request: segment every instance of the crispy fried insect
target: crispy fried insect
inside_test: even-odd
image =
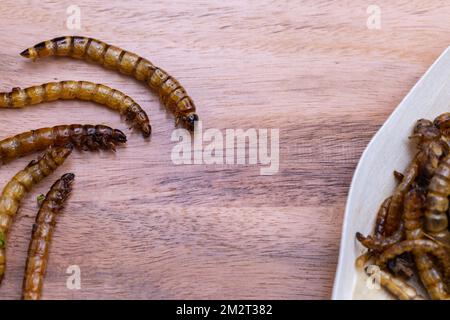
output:
[[[380,285],[387,289],[388,291],[396,297],[401,300],[423,300],[424,298],[417,293],[416,289],[407,283],[403,280],[392,276],[392,275],[385,271],[377,269],[378,270],[374,271],[379,278]],[[371,275],[370,268],[366,268],[366,272],[369,276]]]
[[[426,196],[425,195],[425,190],[418,188],[413,188],[405,195],[403,216],[403,220],[405,228],[405,235],[407,240],[412,240],[421,239],[423,235],[422,232],[422,227],[423,223],[422,219],[423,215],[423,209],[425,205]]]
[[[425,201],[425,196],[423,190],[416,189],[412,189],[405,195],[405,207],[403,217],[405,228],[405,232],[407,240],[415,240],[423,238],[423,211],[422,211]],[[427,254],[413,250],[414,259],[419,273],[420,278],[431,298],[436,300],[447,299],[448,296],[442,276],[435,264]]]
[[[411,186],[417,177],[419,172],[419,168],[422,155],[420,151],[415,157],[409,166],[404,174],[403,179],[394,191],[387,215],[386,219],[385,228],[385,232],[386,236],[392,235],[398,228],[400,223],[401,217],[401,211],[403,203],[404,196]]]
[[[100,149],[111,150],[115,150],[115,145],[126,142],[126,135],[119,130],[101,125],[83,125],[76,124],[72,125],[62,125],[49,128],[43,128],[26,132],[20,134],[0,141],[0,160],[4,163],[35,151],[42,150],[51,145],[63,145],[70,142],[77,148],[85,150],[96,150]]]
[[[180,121],[184,126],[190,130],[194,130],[194,124],[198,119],[194,102],[177,80],[162,69],[153,65],[150,61],[135,54],[96,39],[77,36],[64,36],[45,41],[25,50],[21,54],[22,56],[33,60],[48,56],[65,56],[92,61],[107,68],[117,70],[124,74],[130,75],[141,81],[145,81],[149,87],[156,91],[159,95],[163,103],[175,116],[177,120],[177,125]]]
[[[385,266],[388,261],[406,252],[418,252],[423,254],[427,253],[431,254],[437,258],[441,262],[446,278],[450,273],[450,260],[448,252],[441,246],[434,241],[428,240],[419,239],[417,240],[407,240],[397,243],[393,245],[388,248],[378,256],[377,261],[377,265],[381,266],[381,267]]]
[[[0,108],[18,108],[50,101],[75,99],[91,101],[104,105],[124,115],[129,122],[140,129],[145,137],[149,136],[151,132],[151,128],[147,114],[132,98],[117,90],[104,85],[85,81],[63,81],[47,83],[22,89],[20,88],[13,88],[11,92],[0,93]]]
[[[450,129],[450,113],[447,112],[440,115],[434,119],[434,124],[443,134],[448,135],[448,129]]]
[[[377,238],[384,236],[386,219],[390,204],[392,200],[392,197],[388,197],[383,201],[377,214],[376,223],[374,231],[374,236]],[[402,179],[403,181],[403,176],[402,174],[400,182]]]
[[[447,212],[449,205],[448,197],[450,196],[450,155],[447,155],[440,163],[428,186],[427,201],[425,215],[425,230],[441,242],[446,244],[450,244],[450,233],[448,229],[448,221]]]
[[[443,280],[442,275],[430,257],[426,254],[418,253],[414,253],[414,258],[419,274],[421,280],[431,298],[435,300],[445,300],[450,298],[449,294],[446,291],[446,286]]]
[[[48,260],[49,248],[53,233],[56,223],[56,219],[62,209],[64,204],[72,189],[71,185],[74,180],[75,175],[71,173],[67,173],[54,183],[41,205],[33,226],[31,240],[29,246],[24,278],[23,283],[22,299],[27,300],[39,300],[41,296],[42,288]]]
[[[4,188],[0,198],[0,238],[3,240],[0,249],[0,283],[4,276],[6,263],[6,239],[14,218],[19,208],[21,201],[28,192],[38,183],[53,172],[56,168],[60,166],[71,153],[73,149],[73,145],[69,144],[62,147],[49,147],[43,155],[37,160],[31,161],[25,169],[17,173]]]
[[[361,242],[366,248],[379,252],[384,250],[388,247],[400,241],[404,238],[404,227],[402,221],[399,227],[394,234],[388,237],[374,237],[370,236],[364,237],[361,233],[357,232],[356,235],[357,240]]]

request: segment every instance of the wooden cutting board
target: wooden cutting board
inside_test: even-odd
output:
[[[129,143],[114,154],[75,153],[57,173],[40,184],[24,201],[9,238],[7,275],[0,291],[0,298],[19,299],[27,247],[36,210],[36,196],[47,191],[54,180],[64,172],[73,171],[77,176],[74,192],[58,222],[52,245],[43,298],[52,299],[134,298],[138,299],[183,298],[239,299],[244,298],[322,299],[330,297],[338,254],[343,210],[353,171],[365,145],[411,87],[450,42],[450,6],[441,1],[377,1],[381,14],[381,30],[369,30],[366,25],[368,3],[364,1],[174,1],[130,1],[107,4],[82,0],[75,2],[81,8],[81,30],[67,30],[67,9],[74,1],[20,1],[3,0],[0,9],[0,91],[58,80],[85,80],[100,82],[123,91],[140,103],[150,115],[154,130],[151,140],[146,141],[137,133],[129,130],[113,111],[91,103],[71,101],[49,103],[20,110],[0,110],[0,136],[5,137],[35,128],[68,123],[100,123],[123,129],[129,136]],[[259,165],[174,165],[171,160],[173,120],[160,105],[158,98],[139,82],[95,65],[69,59],[47,59],[32,63],[18,56],[23,49],[45,39],[70,34],[92,36],[142,55],[176,76],[195,100],[204,128],[230,129],[271,128],[280,129],[280,168],[278,174],[261,177]],[[0,186],[4,184],[37,155],[33,155],[0,167]],[[67,289],[67,267],[78,264],[81,271],[81,290]]]

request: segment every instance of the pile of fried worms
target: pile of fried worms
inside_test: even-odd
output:
[[[358,232],[355,237],[368,250],[356,260],[357,268],[363,268],[367,274],[372,275],[370,270],[378,270],[374,278],[379,280],[379,284],[396,298],[404,300],[416,300],[429,298],[419,294],[418,288],[413,285],[414,281],[409,281],[415,278],[422,284],[429,297],[434,300],[450,300],[450,235],[448,222],[449,216],[450,174],[450,112],[439,115],[434,121],[423,119],[418,120],[409,139],[414,143],[417,150],[414,157],[404,173],[393,172],[398,183],[392,195],[383,201],[378,212],[373,235],[365,236]]]

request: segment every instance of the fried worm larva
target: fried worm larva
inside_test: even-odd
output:
[[[388,247],[402,240],[404,236],[404,227],[402,222],[394,234],[388,237],[373,237],[369,236],[365,237],[361,233],[357,232],[356,235],[357,240],[367,248],[376,251],[383,251]]]
[[[419,274],[421,280],[431,298],[435,300],[445,300],[450,298],[450,297],[446,291],[446,287],[441,274],[431,259],[427,254],[419,253],[414,253],[414,258]]]
[[[398,227],[401,219],[401,210],[405,193],[406,193],[418,175],[419,171],[419,166],[421,154],[420,151],[415,157],[407,169],[401,182],[396,188],[393,194],[392,198],[387,215],[386,219],[385,230],[385,234],[388,236],[392,235]]]
[[[387,215],[390,204],[393,197],[388,197],[382,203],[377,214],[376,222],[374,232],[374,237],[364,237],[361,233],[357,232],[356,237],[366,248],[371,249],[376,251],[380,251],[390,243],[394,243],[400,240],[402,235],[402,231],[398,232],[391,237],[383,238]],[[394,240],[400,235],[400,239],[396,241]]]
[[[72,182],[74,181],[75,175],[71,173],[67,173],[54,183],[41,205],[33,226],[31,240],[29,246],[24,278],[23,283],[22,299],[27,300],[39,300],[41,296],[42,288],[48,260],[49,251],[49,247],[54,229],[56,224],[56,219],[62,209],[65,202],[71,191]]]
[[[449,205],[448,196],[450,196],[450,155],[447,155],[440,163],[428,186],[427,201],[425,215],[425,230],[438,240],[446,244],[450,244],[450,234],[448,228],[448,221],[447,212]]]
[[[381,270],[376,271],[378,277],[380,281],[380,285],[387,289],[388,291],[396,297],[401,300],[423,300],[424,298],[417,293],[416,289],[407,283],[403,280],[392,276],[392,275],[385,271]],[[366,273],[370,276],[369,268],[366,268]]]
[[[147,114],[132,98],[117,90],[104,85],[85,81],[63,81],[47,83],[41,85],[29,87],[24,89],[20,88],[13,88],[11,92],[6,92],[0,93],[0,108],[20,108],[28,105],[32,105],[61,99],[65,100],[74,99],[92,101],[106,106],[121,113],[133,126],[139,127],[145,137],[149,136],[151,132],[151,128]]]
[[[403,220],[405,228],[405,235],[407,240],[414,240],[422,238],[422,226],[423,222],[422,220],[423,214],[422,210],[425,204],[425,196],[424,191],[414,188],[405,195],[404,205]]]
[[[420,278],[428,293],[432,299],[437,300],[448,299],[448,296],[442,276],[434,263],[426,253],[423,253],[413,250],[414,260],[416,263]],[[422,209],[424,204],[425,198],[424,193],[416,189],[412,189],[405,196],[405,207],[403,216],[405,227],[405,233],[407,240],[415,240],[423,238],[422,221],[423,215]]]
[[[380,238],[384,235],[386,219],[389,208],[392,198],[393,197],[387,197],[383,202],[377,214],[376,223],[374,231],[374,235],[376,238]],[[402,181],[403,179],[403,174],[401,177]]]
[[[119,130],[101,125],[83,125],[76,124],[72,125],[64,125],[47,128],[43,128],[26,132],[20,134],[0,141],[0,161],[4,163],[14,159],[36,151],[42,150],[51,145],[63,145],[69,142],[73,144],[76,148],[84,150],[96,150],[100,149],[111,150],[115,150],[115,144],[126,143],[126,135]]]
[[[407,240],[397,243],[393,245],[388,248],[378,256],[377,261],[378,266],[385,266],[388,261],[406,252],[418,252],[423,254],[428,253],[434,255],[441,263],[446,277],[450,274],[450,261],[448,253],[444,248],[431,240],[426,240],[420,239],[418,240]]]
[[[92,61],[107,68],[117,70],[123,74],[130,75],[141,81],[145,81],[149,87],[156,91],[159,95],[163,104],[175,115],[177,123],[181,122],[184,126],[190,130],[194,130],[194,123],[199,119],[195,111],[196,107],[193,101],[181,84],[177,80],[162,69],[153,65],[150,61],[135,54],[96,39],[77,36],[64,36],[45,41],[25,50],[21,54],[22,56],[33,60],[48,56],[65,56]]]
[[[73,145],[69,144],[62,147],[49,147],[45,153],[37,160],[31,161],[26,168],[17,173],[4,188],[0,198],[0,234],[4,244],[0,248],[0,283],[4,276],[6,264],[6,239],[14,218],[19,208],[21,201],[28,192],[38,183],[53,172],[56,168],[60,166],[71,153],[73,149]]]

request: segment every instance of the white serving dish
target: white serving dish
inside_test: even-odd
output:
[[[408,138],[414,124],[419,118],[433,119],[439,114],[450,111],[450,46],[443,53],[433,64],[411,90],[372,139],[362,155],[354,174],[348,196],[345,212],[339,258],[332,295],[332,299],[389,299],[390,297],[384,290],[370,289],[365,285],[367,277],[355,269],[355,260],[364,250],[355,238],[356,231],[367,235],[372,232],[377,211],[381,202],[392,193],[395,186],[395,181],[392,174],[394,170],[403,171],[412,159],[413,153]]]

